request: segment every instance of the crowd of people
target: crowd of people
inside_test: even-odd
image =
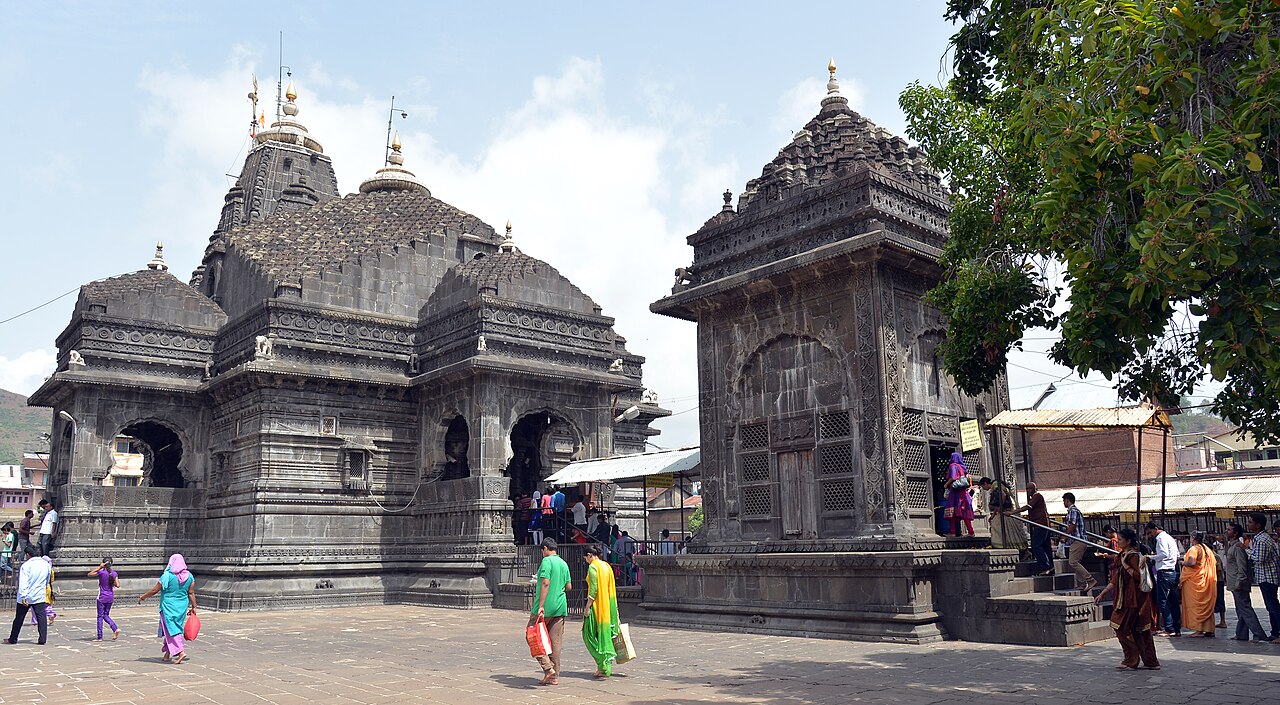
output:
[[[669,529],[663,529],[657,542],[638,541],[616,523],[610,523],[607,512],[591,510],[586,496],[578,495],[572,505],[561,489],[548,487],[543,491],[535,490],[531,493],[522,493],[516,498],[513,519],[513,530],[517,544],[540,546],[545,538],[555,539],[559,545],[569,544],[594,545],[601,549],[602,560],[614,570],[616,583],[625,586],[642,585],[643,573],[634,558],[647,553],[666,555],[686,552],[684,544],[673,540]]]
[[[16,582],[16,610],[10,633],[3,644],[16,645],[28,616],[37,630],[37,645],[46,645],[50,626],[56,621],[56,575],[54,555],[58,521],[57,511],[49,500],[41,500],[41,517],[33,522],[33,512],[28,509],[20,527],[8,522],[3,526],[4,540],[3,564],[5,578]],[[138,597],[139,604],[159,594],[159,623],[156,636],[162,640],[162,661],[178,664],[185,659],[188,621],[196,614],[195,582],[181,554],[173,554],[156,583],[150,590]],[[87,576],[98,580],[96,640],[103,641],[104,625],[110,628],[113,642],[119,638],[121,630],[110,614],[121,582],[112,557],[105,557]],[[30,538],[33,530],[38,538],[33,544]]]

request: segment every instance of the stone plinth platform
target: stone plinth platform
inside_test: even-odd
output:
[[[708,628],[753,633],[923,644],[946,639],[1055,646],[1087,641],[1092,612],[1089,598],[1044,594],[1029,595],[1031,583],[1013,576],[1018,554],[1011,550],[961,549],[874,552],[650,556],[640,558],[646,576],[640,621],[655,626]]]

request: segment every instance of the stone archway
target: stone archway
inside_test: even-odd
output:
[[[449,422],[444,435],[443,444],[445,463],[439,479],[448,480],[465,478],[470,476],[468,453],[470,441],[469,427],[465,418],[460,414],[453,417]]]
[[[511,455],[505,473],[511,480],[510,489],[512,498],[517,498],[522,494],[541,488],[542,481],[572,461],[582,446],[582,433],[562,415],[550,410],[539,410],[520,417],[510,431]]]
[[[137,449],[143,456],[143,464],[142,485],[155,487],[176,488],[180,489],[187,487],[187,481],[182,472],[184,461],[184,445],[180,434],[166,424],[155,419],[144,419],[131,422],[123,427],[116,435],[129,437],[137,441]]]

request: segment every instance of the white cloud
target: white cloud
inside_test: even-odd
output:
[[[827,94],[826,81],[816,77],[808,77],[796,83],[779,97],[774,118],[771,122],[771,126],[785,136],[801,128],[818,113],[822,100]],[[847,78],[839,78],[840,93],[847,98],[851,109],[859,110],[863,102],[864,90],[857,81]]]
[[[692,260],[684,238],[718,210],[720,190],[740,184],[736,162],[710,160],[703,145],[719,119],[676,106],[637,118],[609,109],[607,75],[601,62],[574,57],[555,75],[533,77],[525,103],[490,119],[489,142],[475,155],[461,155],[438,143],[426,129],[427,120],[397,121],[407,165],[436,195],[498,227],[510,218],[518,247],[556,267],[603,307],[632,351],[646,356],[645,380],[675,413],[696,407],[695,325],[650,314],[648,304],[669,292],[673,269]],[[231,166],[226,163],[246,134],[249,107],[244,98],[254,63],[238,49],[219,73],[195,75],[184,69],[144,75],[142,84],[152,98],[147,123],[156,130],[165,154],[163,171],[174,176],[154,191],[147,237],[179,235],[187,262],[174,265],[175,270],[194,267],[213,226],[230,180],[201,175],[239,172],[243,150]],[[332,92],[360,95],[360,87],[322,74],[317,81],[295,72],[301,120],[333,159],[342,192],[350,193],[381,165],[387,105],[382,97],[335,101]],[[687,412],[659,425],[665,433],[655,440],[665,446],[697,444],[697,413]],[[260,90],[270,122],[274,87],[262,78]],[[406,108],[416,115],[433,115],[434,106],[416,105]],[[486,110],[488,106],[448,107],[444,110]],[[647,88],[622,86],[617,91]]]
[[[56,358],[53,352],[43,349],[39,349],[26,352],[13,359],[0,356],[0,388],[28,396],[36,390],[48,375],[52,374],[56,365]]]

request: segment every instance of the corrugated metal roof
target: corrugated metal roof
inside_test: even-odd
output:
[[[1170,479],[1165,486],[1165,511],[1209,511],[1217,509],[1276,508],[1280,505],[1280,475],[1267,476],[1196,480]],[[1051,514],[1059,515],[1066,514],[1061,502],[1061,495],[1069,490],[1075,494],[1078,506],[1084,514],[1105,515],[1135,512],[1138,488],[1134,485],[1121,486],[1095,487],[1068,490],[1060,489],[1042,491]],[[1145,481],[1142,486],[1142,513],[1159,513],[1161,506],[1161,486],[1159,480]],[[1021,503],[1025,503],[1025,491],[1020,491]]]
[[[700,464],[700,447],[687,448],[580,461],[571,463],[547,479],[548,483],[556,485],[571,485],[586,482],[600,482],[625,480],[666,473],[688,473]]]
[[[1067,430],[1077,429],[1155,426],[1171,427],[1168,415],[1161,410],[1141,407],[1124,407],[1120,408],[1013,410],[1002,412],[988,422],[987,426],[1029,429],[1060,429]]]

